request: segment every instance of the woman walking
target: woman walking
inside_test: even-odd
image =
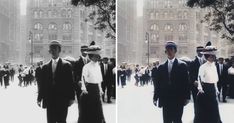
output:
[[[80,97],[80,99],[79,116],[78,123],[105,123],[105,119],[104,117],[101,99],[101,95],[103,94],[101,86],[101,83],[103,80],[101,72],[101,69],[99,64],[98,61],[101,57],[100,56],[100,51],[101,49],[97,46],[93,45],[89,47],[87,53],[91,61],[83,67],[82,74],[82,93]]]
[[[217,70],[215,64],[215,51],[216,51],[215,47],[211,46],[207,46],[205,49],[205,51],[203,53],[207,61],[207,62],[200,66],[198,76],[198,87],[199,93],[198,91],[197,99],[195,103],[196,106],[194,123],[222,123],[220,117],[219,111],[217,98],[218,90],[217,86],[218,78]]]

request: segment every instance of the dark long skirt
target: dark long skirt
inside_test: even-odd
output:
[[[79,112],[79,116],[78,123],[105,123],[105,120],[103,112],[102,104],[98,84],[86,84],[86,89],[87,87],[88,94],[81,94],[80,99]]]
[[[202,83],[202,85],[204,92],[203,94],[199,93],[197,96],[197,98],[195,104],[196,109],[195,112],[195,116],[194,123],[222,123],[220,117],[219,111],[217,98],[216,94],[215,85],[213,84],[206,83]]]

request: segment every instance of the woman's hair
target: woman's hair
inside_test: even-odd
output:
[[[215,55],[205,54],[204,55],[205,59],[207,59],[211,56],[213,56],[215,58],[216,56]],[[213,60],[215,61],[215,59]]]

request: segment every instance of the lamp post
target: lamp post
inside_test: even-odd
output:
[[[31,51],[30,54],[31,58],[30,61],[32,66],[33,64],[33,35],[32,31],[29,31],[29,41],[31,45]]]
[[[150,56],[149,51],[150,53],[149,49],[149,42],[150,44],[149,33],[147,31],[145,37],[146,39],[147,40],[144,42],[148,44],[148,54],[147,52],[148,59],[148,63],[147,63],[149,67],[149,54]]]

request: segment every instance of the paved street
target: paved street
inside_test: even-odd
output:
[[[153,86],[149,85],[149,86],[140,87],[136,87],[133,82],[128,83],[127,81],[127,86],[124,88],[118,88],[118,122],[121,123],[163,123],[162,115],[161,111],[163,110],[159,108],[154,106],[152,101],[153,95]],[[233,123],[234,121],[234,100],[227,99],[228,103],[221,103],[219,104],[221,117],[223,122],[224,123]],[[183,117],[183,123],[192,123],[193,118],[194,116],[193,111],[193,103],[191,102],[185,107]]]
[[[46,123],[46,110],[42,109],[41,108],[37,106],[36,100],[37,96],[37,88],[34,84],[34,86],[24,87],[20,87],[16,84],[18,84],[18,79],[14,79],[17,80],[8,87],[10,88],[5,89],[2,87],[0,87],[0,118],[0,123]],[[115,115],[116,117],[115,103],[109,104],[104,103],[103,105],[105,118],[106,118],[107,123],[115,123],[116,120]],[[76,123],[76,122],[78,118],[78,114],[77,103],[74,103],[69,109],[69,111],[67,119],[67,123]]]

